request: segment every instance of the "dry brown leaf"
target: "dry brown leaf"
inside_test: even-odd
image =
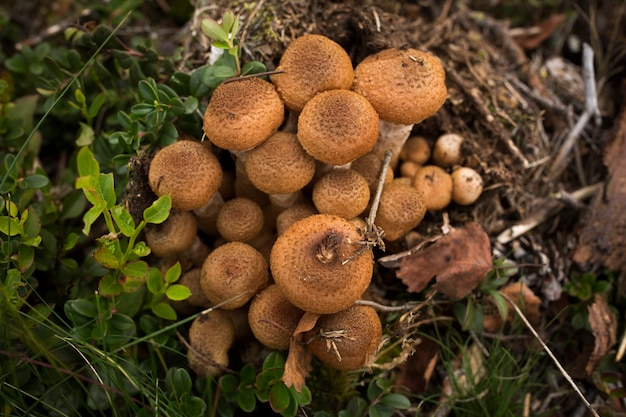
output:
[[[406,362],[401,365],[399,369],[396,381],[396,385],[400,387],[405,388],[412,394],[419,394],[425,392],[439,358],[440,345],[436,342],[424,337],[416,348],[414,353],[408,357]]]
[[[461,299],[471,292],[482,280],[487,272],[492,269],[492,262],[491,249],[488,235],[478,223],[471,222],[460,228],[452,228],[449,234],[443,237],[421,251],[409,255],[402,260],[400,268],[395,275],[407,285],[409,292],[421,292],[434,277],[436,277],[436,289],[453,299]]]
[[[287,387],[293,386],[297,392],[301,393],[303,385],[312,368],[311,363],[313,354],[308,350],[303,342],[304,333],[309,331],[314,328],[320,315],[307,312],[304,313],[298,324],[291,338],[289,352],[286,361],[282,380]]]
[[[588,376],[593,372],[602,358],[617,341],[617,321],[615,316],[605,299],[600,295],[596,293],[594,303],[588,306],[589,318],[590,326],[595,339],[593,351],[586,365],[585,370]]]
[[[537,26],[524,30],[518,30],[519,33],[514,34],[513,38],[520,47],[526,50],[536,49],[540,44],[552,36],[565,20],[565,14],[553,14],[541,22]]]
[[[520,308],[526,317],[533,326],[539,325],[540,321],[540,309],[541,301],[524,282],[519,281],[507,284],[498,291],[503,294]],[[500,314],[493,301],[491,301],[492,306],[484,311],[483,328],[489,332],[495,332],[502,328],[504,322]],[[510,322],[515,315],[510,313],[507,318]],[[510,310],[512,307],[509,301],[507,301]]]

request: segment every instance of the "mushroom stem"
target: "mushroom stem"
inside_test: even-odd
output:
[[[375,154],[379,159],[383,158],[386,151],[390,149],[393,153],[393,156],[390,162],[391,167],[394,168],[397,164],[400,153],[404,144],[410,136],[413,126],[413,124],[406,125],[387,122],[381,119],[379,127],[379,136],[374,148],[370,153]]]
[[[280,194],[268,194],[271,203],[276,207],[283,210],[301,201],[302,199],[302,193],[299,189],[298,191],[290,193]]]

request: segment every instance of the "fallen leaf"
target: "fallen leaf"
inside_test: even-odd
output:
[[[314,328],[320,315],[307,312],[304,313],[298,324],[291,338],[290,343],[289,352],[286,361],[282,380],[287,387],[293,386],[298,393],[302,393],[302,387],[305,383],[306,378],[309,374],[312,368],[311,363],[313,355],[306,347],[303,340],[304,334]]]
[[[602,358],[611,348],[617,342],[617,321],[615,316],[605,299],[600,295],[596,293],[594,303],[588,306],[589,320],[590,326],[595,339],[593,352],[591,354],[585,368],[586,373],[589,375],[594,371]]]
[[[425,392],[439,358],[440,345],[435,341],[425,337],[415,348],[415,350],[399,368],[396,380],[396,385],[405,389],[412,394],[419,394]]]
[[[460,228],[452,228],[449,234],[444,236],[429,246],[404,258],[399,269],[396,274],[408,288],[408,292],[421,292],[435,276],[436,282],[435,288],[452,299],[461,299],[471,292],[482,280],[487,272],[493,268],[491,250],[488,234],[477,223],[471,222]]]
[[[541,22],[536,26],[525,29],[519,29],[513,34],[513,38],[520,47],[526,50],[536,49],[541,43],[551,37],[561,25],[565,19],[565,14],[553,14]]]
[[[503,294],[520,308],[526,317],[533,326],[537,326],[540,322],[540,310],[541,300],[524,282],[518,281],[506,285],[499,289],[499,292]],[[494,332],[502,328],[504,322],[496,306],[492,301],[493,307],[484,311],[483,328],[489,332]],[[516,314],[510,311],[506,320],[511,321]],[[510,310],[512,307],[507,299],[507,303]]]

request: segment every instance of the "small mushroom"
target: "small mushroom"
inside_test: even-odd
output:
[[[383,163],[383,159],[376,154],[371,152],[358,158],[350,164],[350,168],[363,176],[366,180],[370,188],[370,194],[372,195],[376,192]],[[386,176],[384,182],[387,183],[393,181],[394,177],[393,170],[389,169],[386,172]]]
[[[375,224],[385,232],[385,238],[390,241],[396,240],[402,237],[419,224],[425,215],[426,209],[422,195],[414,188],[410,185],[395,180],[385,185],[382,191],[379,208],[375,220]]]
[[[190,368],[199,375],[205,377],[216,376],[222,373],[224,369],[228,367],[229,363],[228,351],[234,342],[235,334],[234,325],[228,313],[221,310],[217,309],[197,317],[192,323],[189,330],[189,340],[190,348],[187,355]]]
[[[432,151],[429,143],[423,136],[415,135],[414,136],[410,136],[404,144],[399,155],[400,159],[404,161],[411,161],[420,165],[425,165],[429,161]]]
[[[264,345],[273,349],[288,349],[290,341],[298,323],[304,312],[295,306],[286,299],[277,285],[273,284],[263,290],[252,299],[248,312],[248,321],[251,329],[256,339]]]
[[[354,73],[350,58],[344,49],[337,43],[322,35],[308,34],[293,40],[285,50],[280,60],[277,71],[284,71],[272,76],[272,81],[288,109],[296,113],[300,112],[308,101],[320,92],[335,89],[349,89],[353,83]]]
[[[371,306],[354,305],[344,310],[333,314],[321,316],[312,330],[306,333],[304,339],[308,349],[322,362],[336,369],[344,371],[355,371],[365,367],[373,361],[382,339],[382,325],[376,311]]]
[[[278,235],[280,235],[294,223],[305,218],[318,213],[314,206],[307,202],[300,202],[302,203],[295,204],[287,208],[276,216],[276,230]]]
[[[235,151],[244,151],[252,148],[262,143],[281,125],[284,119],[284,105],[272,84],[259,78],[249,78],[222,83],[215,89],[204,114],[203,129],[210,142],[220,148]]]
[[[146,242],[154,254],[160,257],[166,257],[180,254],[188,250],[192,246],[197,235],[197,222],[193,214],[187,211],[172,210],[168,218],[162,224],[152,225],[146,229]]]
[[[447,94],[445,82],[445,71],[440,60],[432,54],[411,48],[398,49],[390,48],[368,56],[355,67],[355,77],[352,90],[362,95],[371,103],[379,115],[381,122],[379,139],[374,152],[382,159],[385,151],[391,149],[395,158],[397,158],[414,125],[431,116],[444,104]],[[392,159],[393,167],[398,159]]]
[[[215,249],[207,258],[202,267],[201,286],[206,296],[212,303],[217,304],[232,300],[221,306],[222,309],[231,310],[242,306],[267,285],[269,278],[267,262],[261,253],[248,244],[240,242],[229,242]]]
[[[415,175],[412,181],[412,186],[419,191],[422,195],[425,206],[427,210],[431,211],[441,210],[448,206],[452,200],[452,179],[449,173],[440,167],[433,165],[425,165]]]
[[[379,120],[376,112],[372,106],[364,97],[349,90],[330,90],[318,94],[306,103],[298,119],[298,139],[307,153],[317,160],[326,164],[335,165],[341,165],[346,164],[367,153],[374,147],[378,137]]]
[[[316,208],[320,213],[337,215],[346,219],[350,219],[359,215],[366,209],[370,198],[370,189],[368,184],[364,177],[352,169],[336,168],[329,171],[317,180],[314,185],[312,193],[312,199]]]
[[[172,208],[180,210],[193,210],[205,206],[218,189],[222,181],[222,169],[217,158],[205,147],[201,143],[189,140],[180,140],[159,150],[151,162],[148,175],[150,187],[157,196],[170,195],[172,202]]]
[[[463,137],[456,133],[448,133],[438,137],[434,145],[432,154],[433,162],[440,167],[447,168],[451,167],[460,163],[462,155],[461,148],[463,141]]]
[[[356,226],[344,218],[323,214],[316,214],[294,223],[281,235],[277,238],[270,255],[270,268],[275,281],[287,299],[302,310],[319,314],[327,314],[337,312],[353,304],[367,289],[373,273],[373,257],[370,250],[365,250],[359,243],[363,238]]]
[[[216,226],[218,231],[223,238],[228,241],[234,241],[245,242],[249,241],[258,235],[262,230],[264,223],[263,211],[259,205],[250,199],[242,197],[238,197],[225,202],[218,213]]]
[[[452,190],[452,200],[456,203],[462,205],[469,205],[474,203],[480,196],[483,190],[483,181],[480,175],[474,169],[467,167],[460,167],[452,172],[451,176],[453,185]]]

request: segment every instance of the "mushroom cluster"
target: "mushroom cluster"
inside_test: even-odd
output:
[[[290,43],[270,81],[259,78],[235,78],[216,87],[204,113],[203,128],[207,141],[181,140],[158,151],[149,169],[149,183],[156,195],[170,194],[173,210],[168,221],[147,231],[148,245],[169,264],[178,259],[186,271],[181,281],[193,291],[191,299],[174,304],[179,311],[189,312],[213,306],[211,313],[200,315],[191,325],[189,363],[201,375],[215,375],[228,365],[228,350],[237,336],[237,319],[244,308],[248,328],[259,342],[272,349],[287,349],[301,317],[306,313],[320,315],[315,327],[303,336],[307,347],[319,360],[341,370],[357,370],[368,364],[382,340],[382,325],[374,308],[356,304],[369,288],[375,266],[362,218],[378,189],[384,152],[389,150],[403,162],[397,170],[402,173],[414,165],[410,182],[395,179],[391,169],[384,181],[375,222],[388,242],[401,238],[418,225],[427,211],[443,207],[453,200],[460,204],[471,204],[471,198],[461,195],[456,184],[479,182],[470,172],[459,169],[450,174],[445,171],[458,164],[453,151],[460,152],[460,143],[431,151],[429,145],[409,137],[413,126],[436,112],[446,100],[445,72],[441,63],[433,54],[410,48],[382,50],[354,66],[344,48],[322,35],[305,35]],[[451,190],[448,200],[434,204],[421,178],[432,179],[431,189],[440,187],[438,173],[429,173],[426,163],[432,158]]]

